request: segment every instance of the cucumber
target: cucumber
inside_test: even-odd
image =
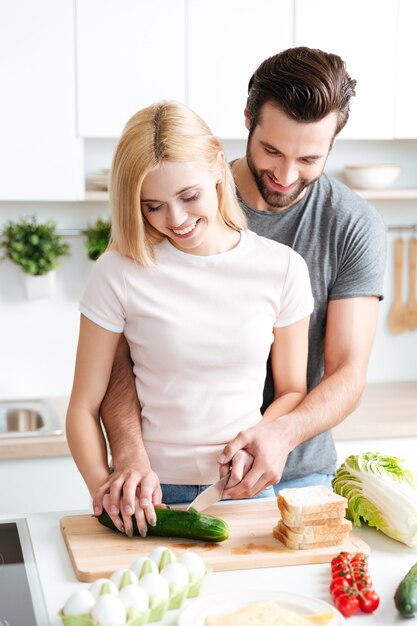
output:
[[[400,583],[395,593],[394,598],[395,605],[397,609],[403,617],[413,617],[417,612],[417,562],[409,571]]]
[[[200,513],[191,509],[187,511],[178,509],[155,508],[157,521],[155,526],[148,525],[147,534],[151,536],[179,537],[184,538],[195,539],[208,542],[220,542],[226,540],[229,536],[229,528],[226,522],[219,518],[209,515]],[[118,531],[107,512],[103,510],[103,513],[97,518],[99,522],[110,529]],[[140,535],[137,526],[135,517],[132,515],[133,535]]]

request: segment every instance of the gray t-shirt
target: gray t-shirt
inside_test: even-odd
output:
[[[325,332],[328,301],[363,296],[376,296],[382,299],[382,292],[386,250],[385,235],[386,230],[381,217],[375,208],[337,180],[323,174],[307,191],[303,199],[288,209],[274,212],[257,210],[250,207],[239,197],[240,202],[248,218],[249,228],[258,234],[290,246],[303,257],[308,265],[315,304],[310,324],[308,369],[307,378],[309,391],[319,383],[323,374]],[[289,480],[310,474],[314,472],[331,474],[335,472],[337,456],[331,432],[327,431],[316,436],[300,445],[290,453],[281,480]],[[273,386],[269,363],[265,387],[263,409],[273,401]]]

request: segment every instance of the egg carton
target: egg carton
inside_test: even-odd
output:
[[[161,546],[154,550],[146,557],[142,557],[133,562],[129,569],[118,570],[111,575],[110,579],[99,579],[90,585],[91,591],[84,589],[80,592],[73,593],[58,614],[65,626],[140,626],[161,621],[168,611],[181,608],[186,600],[200,596],[204,581],[211,571],[203,562],[200,556],[190,550],[184,552],[178,560],[172,550]],[[135,586],[141,589],[140,596],[147,596],[147,608],[135,606],[134,601],[130,607],[127,596],[134,596],[139,593]],[[103,611],[103,619],[97,614]],[[116,601],[110,597],[117,597]]]

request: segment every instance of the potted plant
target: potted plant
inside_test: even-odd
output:
[[[86,239],[86,243],[85,245],[88,257],[92,260],[95,261],[104,253],[108,245],[111,233],[111,220],[99,218],[93,225],[89,225],[88,227],[84,232]]]
[[[58,257],[69,254],[70,246],[64,242],[62,235],[57,235],[54,221],[49,220],[45,223],[39,223],[35,215],[27,218],[21,218],[18,222],[9,221],[4,228],[2,237],[1,246],[5,251],[3,258],[8,258],[22,269],[27,297],[31,299],[50,296],[53,289],[55,277],[55,270],[58,266]]]

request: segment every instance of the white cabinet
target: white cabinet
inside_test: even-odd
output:
[[[387,76],[386,90],[393,90],[396,98],[395,137],[402,139],[417,138],[417,117],[416,113],[417,91],[417,77],[416,73],[417,53],[417,39],[416,35],[417,15],[417,4],[415,0],[398,0],[399,13],[398,18],[398,26],[397,69],[395,81],[391,85]]]
[[[91,497],[79,472],[71,456],[65,457],[50,457],[44,458],[0,460],[0,482],[2,486],[2,496],[0,500],[0,515],[23,514],[38,512],[66,510],[91,509]]]
[[[293,45],[293,0],[259,0],[255,4],[250,0],[191,0],[188,4],[188,43],[187,64],[188,86],[188,103],[208,124],[213,132],[219,137],[238,139],[247,137],[247,131],[244,124],[244,109],[246,104],[248,83],[252,74],[264,59],[280,51]]]
[[[86,0],[77,0],[77,18],[76,31],[77,53],[78,117],[78,132],[81,137],[119,137],[127,120],[139,109],[161,99],[185,100],[185,65],[186,33],[185,0]]]
[[[295,33],[295,45],[304,45],[339,54],[346,62],[348,71],[357,81],[357,95],[351,108],[351,115],[348,123],[340,136],[346,139],[391,139],[394,135],[394,119],[395,93],[394,80],[396,68],[397,0],[336,0],[296,0]],[[411,38],[416,36],[411,31],[415,22],[409,25]],[[415,0],[408,0],[411,5]]]
[[[74,22],[74,6],[67,0],[38,0],[29,2],[24,0],[0,0],[0,81],[1,85],[0,118],[0,200],[78,200],[84,196],[84,174],[82,142],[76,137],[76,128]]]

